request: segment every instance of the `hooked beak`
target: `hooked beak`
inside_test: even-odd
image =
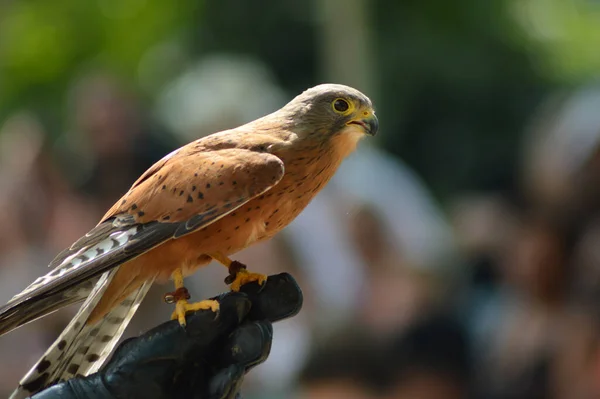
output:
[[[364,118],[353,120],[347,123],[350,124],[355,124],[359,125],[364,129],[365,133],[371,136],[375,136],[379,128],[379,123],[377,118],[374,113],[369,113],[369,115]]]

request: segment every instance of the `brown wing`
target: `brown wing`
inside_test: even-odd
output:
[[[41,317],[65,305],[81,299],[82,295],[74,296],[87,281],[142,254],[164,242],[204,227],[226,215],[277,184],[284,175],[284,163],[274,155],[241,149],[227,149],[205,152],[185,148],[160,161],[138,180],[127,194],[105,215],[100,224],[62,253],[52,262],[53,270],[33,283],[25,290],[0,309],[0,335],[36,318]]]
[[[103,220],[119,215],[130,214],[139,224],[153,221],[174,223],[186,221],[200,214],[213,211],[219,214],[223,214],[269,189],[280,181],[284,173],[284,166],[282,161],[273,154],[256,152],[239,148],[199,152],[194,147],[183,148],[166,159],[159,162],[160,166],[152,168],[140,178],[124,196],[108,211]]]

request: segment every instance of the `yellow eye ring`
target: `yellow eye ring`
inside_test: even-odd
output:
[[[349,101],[346,100],[342,98],[336,98],[336,99],[332,101],[332,107],[335,112],[343,115],[348,114],[352,111],[352,107]]]

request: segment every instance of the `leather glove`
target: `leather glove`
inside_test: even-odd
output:
[[[229,292],[213,298],[221,304],[217,315],[208,309],[188,314],[186,327],[181,327],[177,320],[166,322],[138,337],[128,339],[119,345],[110,361],[98,372],[86,377],[74,378],[51,387],[33,396],[32,399],[175,399],[183,398],[206,399],[230,399],[239,398],[239,390],[244,376],[250,369],[266,360],[270,351],[273,331],[271,323],[294,316],[300,311],[303,301],[302,292],[292,276],[286,273],[269,276],[265,284],[250,283],[243,286],[240,292]]]

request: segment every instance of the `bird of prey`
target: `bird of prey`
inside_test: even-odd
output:
[[[355,149],[360,138],[377,133],[378,123],[371,100],[357,89],[337,84],[322,84],[306,90],[277,111],[234,129],[223,131],[198,139],[170,153],[147,170],[88,233],[58,255],[50,264],[51,272],[39,278],[0,309],[0,335],[70,304],[84,301],[78,312],[54,343],[20,383],[12,398],[25,397],[59,381],[97,371],[112,350],[152,284],[174,280],[175,290],[165,295],[165,301],[175,304],[174,317],[184,326],[186,312],[202,309],[219,310],[216,301],[187,302],[190,297],[182,280],[213,259],[230,268],[226,281],[234,291],[251,281],[265,282],[266,276],[249,272],[244,265],[228,257],[253,244],[272,237],[292,221],[327,183],[343,160]]]

